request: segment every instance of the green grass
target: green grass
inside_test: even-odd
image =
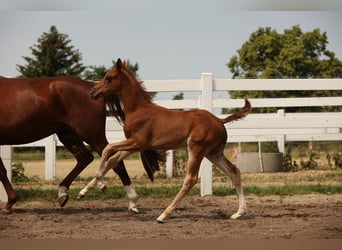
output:
[[[310,194],[324,194],[328,195],[335,194],[342,194],[342,185],[325,185],[318,184],[314,185],[295,185],[273,186],[262,187],[256,186],[248,186],[243,188],[246,195],[268,196],[271,195],[288,196]],[[15,188],[20,201],[56,201],[57,197],[57,189],[27,188]],[[140,197],[171,198],[175,196],[180,188],[179,184],[172,186],[136,186],[136,191]],[[97,189],[90,191],[84,199],[87,200],[100,200],[124,198],[126,195],[124,188],[121,186],[115,186],[113,187],[107,188],[106,192],[104,193]],[[213,187],[213,196],[219,196],[236,195],[235,189],[222,186]],[[75,200],[81,188],[71,188],[69,191],[69,195],[72,200]],[[187,195],[200,195],[200,188],[196,186]]]

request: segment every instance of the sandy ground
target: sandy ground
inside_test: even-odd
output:
[[[99,201],[70,201],[65,208],[59,208],[58,203],[28,202],[20,202],[16,205],[12,214],[0,216],[0,239],[122,239],[342,239],[342,195],[306,195],[302,196],[283,197],[275,196],[263,197],[247,196],[248,214],[237,220],[228,219],[230,215],[235,212],[237,200],[235,196],[221,197],[209,196],[205,197],[193,196],[186,197],[165,224],[159,224],[155,220],[171,199],[141,198],[138,203],[140,210],[140,214],[132,214],[127,211],[127,203],[125,199]]]
[[[41,179],[45,179],[45,161],[22,161],[25,168],[25,175],[29,177],[36,176]],[[55,173],[57,179],[63,179],[71,170],[75,165],[77,161],[69,159],[71,160],[58,160],[56,163],[56,168]],[[125,160],[125,165],[129,174],[131,178],[141,177],[145,172],[142,164],[140,160],[131,159],[126,161]],[[89,177],[94,175],[100,164],[100,159],[96,159],[90,164],[81,172],[80,177]],[[106,176],[111,177],[115,175],[114,171],[109,171]]]
[[[139,214],[133,214],[127,211],[127,199],[98,200],[94,201],[80,201],[70,200],[64,208],[60,208],[58,202],[18,202],[14,207],[12,214],[0,214],[0,239],[342,239],[342,195],[321,195],[314,194],[310,195],[280,197],[276,196],[259,197],[251,195],[247,196],[248,213],[239,220],[232,220],[228,217],[237,210],[237,196],[218,197],[214,196],[187,196],[179,205],[172,216],[163,224],[159,224],[155,220],[171,200],[171,198],[163,199],[144,197],[138,200]],[[25,174],[29,176],[37,176],[44,180],[44,162],[24,162]],[[129,173],[135,183],[145,173],[139,160],[130,160],[125,162]],[[56,178],[63,179],[75,164],[73,160],[57,161]],[[282,181],[287,180],[291,181],[294,177],[312,175],[306,171],[305,173],[282,173]],[[98,160],[96,160],[80,176],[85,177],[92,176],[98,166]],[[247,177],[260,184],[265,185],[264,174]],[[278,182],[277,175],[268,174],[267,180],[271,180],[273,185]],[[340,176],[334,180],[340,183]],[[332,180],[324,180],[328,183]]]

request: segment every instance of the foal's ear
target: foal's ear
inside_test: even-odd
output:
[[[117,70],[121,70],[122,66],[123,66],[120,58],[119,57],[115,65]]]

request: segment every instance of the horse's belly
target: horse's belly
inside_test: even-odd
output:
[[[33,130],[24,126],[20,128],[6,127],[1,127],[0,130],[0,145],[13,145],[30,143],[39,140],[52,134],[55,132],[54,129],[49,128],[45,127],[45,128],[37,126]]]

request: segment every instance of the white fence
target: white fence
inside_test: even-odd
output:
[[[186,109],[201,108],[212,112],[216,109],[225,108],[238,108],[244,106],[244,99],[213,99],[215,91],[248,90],[279,91],[290,90],[308,91],[313,90],[342,90],[342,79],[235,79],[214,79],[212,73],[202,73],[201,79],[189,80],[147,80],[143,82],[148,92],[194,92],[194,99],[178,100],[155,100],[156,104],[172,109]],[[310,113],[286,113],[279,109],[277,113],[269,114],[250,114],[244,120],[238,121],[225,125],[228,133],[228,142],[244,142],[277,141],[280,152],[284,152],[284,141],[328,141],[333,140],[338,141],[342,140],[342,112]],[[294,98],[250,99],[253,108],[264,107],[342,106],[342,96],[337,97],[316,97]],[[61,145],[55,134],[42,140],[20,146],[45,146],[45,178],[49,180],[55,178],[55,147]],[[212,194],[212,167],[209,161],[203,160],[201,167],[201,195]],[[124,139],[124,135],[121,126],[111,117],[107,117],[106,132],[108,140],[112,142]],[[7,169],[9,177],[11,177],[11,146],[0,146],[1,156]],[[167,175],[172,177],[172,151],[167,158]]]

